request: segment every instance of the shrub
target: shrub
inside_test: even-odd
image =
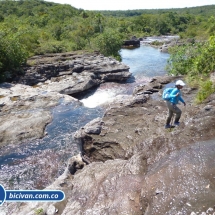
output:
[[[40,44],[40,48],[39,46],[35,51],[35,54],[42,55],[48,53],[61,53],[66,51],[66,48],[64,42],[58,41],[48,41],[48,42]]]
[[[18,73],[21,71],[21,65],[26,62],[28,55],[27,51],[26,50],[15,38],[11,38],[7,36],[7,38],[2,36],[1,38],[0,36],[0,81],[4,81],[13,77]]]
[[[152,42],[151,41],[151,45],[158,46],[165,44],[162,42],[160,42],[156,40]]]
[[[202,81],[200,84],[199,90],[196,97],[196,101],[197,103],[201,103],[213,93],[215,92],[215,87],[211,81],[209,80],[205,80],[207,81]]]
[[[118,59],[118,60],[120,59],[119,50],[121,49],[122,43],[122,39],[121,35],[117,32],[109,29],[110,30],[106,31],[95,38],[94,43],[94,49],[96,49],[100,51],[105,56],[112,56]]]
[[[37,208],[39,209],[35,209],[35,215],[40,215],[44,214],[44,212],[43,208]]]

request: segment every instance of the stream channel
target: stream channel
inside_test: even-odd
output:
[[[29,141],[18,146],[10,145],[2,149],[0,153],[0,183],[7,189],[42,189],[54,181],[65,169],[67,160],[74,155],[78,154],[79,150],[77,144],[73,141],[73,133],[90,121],[98,117],[102,117],[104,110],[101,105],[112,100],[122,96],[131,95],[135,86],[139,84],[147,82],[152,76],[161,76],[166,74],[165,67],[170,54],[166,53],[163,53],[158,50],[147,45],[142,45],[138,48],[134,49],[122,49],[120,52],[122,58],[122,62],[128,65],[133,76],[127,82],[122,84],[109,82],[102,84],[99,88],[89,91],[85,96],[81,98],[82,105],[76,102],[65,104],[63,102],[52,110],[53,120],[46,128],[47,135],[42,139],[38,139],[33,141]]]

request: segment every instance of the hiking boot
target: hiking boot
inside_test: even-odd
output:
[[[174,124],[175,126],[179,126],[180,124],[180,122],[175,122]]]
[[[172,125],[169,124],[165,125],[165,129],[171,128],[171,126]]]

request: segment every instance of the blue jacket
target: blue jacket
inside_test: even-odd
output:
[[[178,104],[178,103],[180,100],[183,104],[184,102],[184,101],[182,97],[181,92],[178,88],[174,88],[170,94],[169,97],[170,98],[169,101],[174,104]],[[176,95],[179,91],[179,95],[177,97]]]

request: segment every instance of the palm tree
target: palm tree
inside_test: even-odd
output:
[[[103,30],[102,27],[103,27],[102,24],[103,19],[104,21],[104,17],[101,13],[97,13],[95,16],[95,18],[100,30],[100,32],[101,34]]]

